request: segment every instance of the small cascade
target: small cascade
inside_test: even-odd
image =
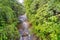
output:
[[[19,20],[21,23],[22,28],[19,29],[20,35],[20,40],[32,40],[32,37],[31,37],[28,27],[29,29],[29,24],[25,13],[24,15],[20,15],[19,18]]]

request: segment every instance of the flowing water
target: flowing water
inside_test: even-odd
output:
[[[19,30],[20,34],[20,40],[32,40],[32,36],[31,36],[28,28],[29,26],[28,22],[26,22],[27,18],[25,14],[23,16],[22,14],[19,18],[19,19],[22,23],[22,28],[23,26],[24,30],[22,29]],[[24,32],[29,36],[22,37],[22,36],[24,33]]]

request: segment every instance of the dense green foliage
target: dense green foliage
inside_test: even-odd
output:
[[[23,7],[19,2],[18,4],[17,0],[0,0],[0,40],[18,40],[19,36],[18,37],[19,33],[16,26],[17,24],[17,19],[20,13],[22,13],[22,7]]]
[[[30,22],[32,22],[32,29],[31,30],[33,34],[37,34],[35,35],[40,38],[42,40],[60,40],[60,7],[59,3],[60,5],[60,0],[24,0],[24,7],[26,11],[26,13]],[[19,35],[18,37],[19,33],[16,27],[18,21],[17,20],[18,17],[20,13],[25,13],[22,11],[25,11],[21,8],[23,7],[19,2],[18,4],[17,0],[0,0],[0,40],[18,40],[19,39]],[[34,30],[33,31],[33,29],[34,29]]]
[[[30,23],[31,21],[33,25],[32,32],[36,34],[36,36],[37,36],[42,40],[60,40],[60,7],[59,3],[60,5],[60,0],[24,0],[24,4],[26,11],[26,13],[30,21]],[[34,30],[33,31],[33,29],[34,29]]]

